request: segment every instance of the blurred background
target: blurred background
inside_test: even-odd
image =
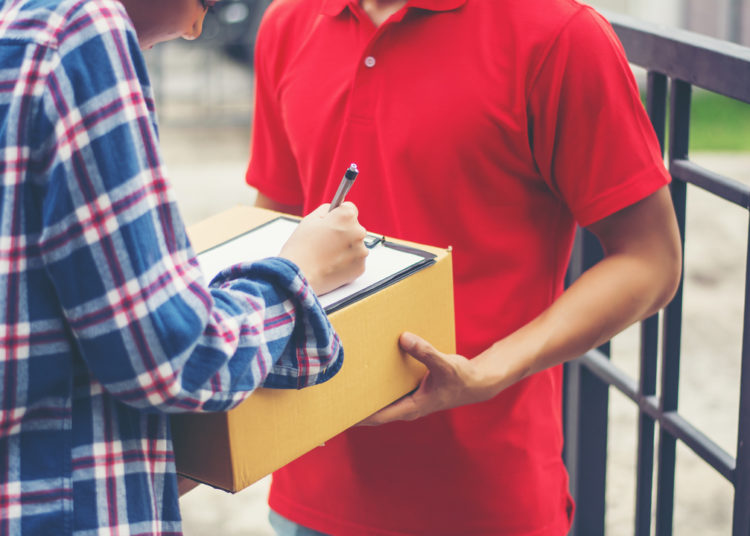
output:
[[[147,60],[156,94],[162,149],[184,219],[189,225],[237,204],[252,204],[256,193],[244,184],[253,111],[253,52],[258,22],[271,0],[222,0],[207,16],[202,37],[193,42],[178,41],[162,44],[147,52]],[[736,452],[744,275],[748,223],[747,212],[720,203],[707,194],[689,192],[687,232],[690,236],[685,252],[685,325],[690,327],[683,335],[680,412],[728,452]],[[731,178],[750,183],[750,105],[696,90],[692,112],[691,159]],[[750,0],[591,0],[593,7],[629,14],[660,25],[683,28],[750,46]],[[181,499],[185,535],[272,536],[267,520],[266,496],[269,478],[233,495],[201,485]],[[678,443],[677,493],[675,509],[675,535],[730,535],[732,486]],[[637,413],[631,402],[614,391],[610,398],[610,421],[607,487],[607,536],[632,534],[635,491],[635,444],[637,436]],[[613,339],[612,358],[621,368],[637,378],[638,326]]]

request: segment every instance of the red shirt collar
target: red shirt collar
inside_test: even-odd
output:
[[[434,11],[446,11],[455,9],[465,4],[467,0],[407,0],[407,7],[419,8]],[[360,0],[324,0],[322,9],[322,13],[327,15],[334,16],[339,14],[350,4],[358,4]]]

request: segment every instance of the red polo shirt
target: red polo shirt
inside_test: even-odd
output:
[[[361,172],[348,198],[359,206],[361,222],[371,231],[440,246],[453,246],[458,351],[470,358],[535,317],[561,293],[576,222],[585,226],[651,194],[669,181],[622,48],[608,24],[591,9],[571,0],[414,0],[377,29],[354,0],[275,0],[267,13],[257,41],[257,101],[247,182],[278,202],[303,205],[305,212],[331,199],[348,163],[357,162]],[[464,535],[473,534],[554,535],[567,533],[572,509],[565,468],[562,463],[561,368],[533,375],[489,401],[435,414],[415,422],[349,430],[275,474],[269,503],[279,513],[309,527],[331,534],[387,534]]]

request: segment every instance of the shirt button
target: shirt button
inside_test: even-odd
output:
[[[366,67],[370,68],[374,67],[376,63],[376,59],[373,56],[369,56],[365,58],[364,63]]]

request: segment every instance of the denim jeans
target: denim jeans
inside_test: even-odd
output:
[[[313,530],[298,524],[284,517],[272,510],[269,511],[269,520],[272,527],[278,536],[329,536],[324,533]]]

